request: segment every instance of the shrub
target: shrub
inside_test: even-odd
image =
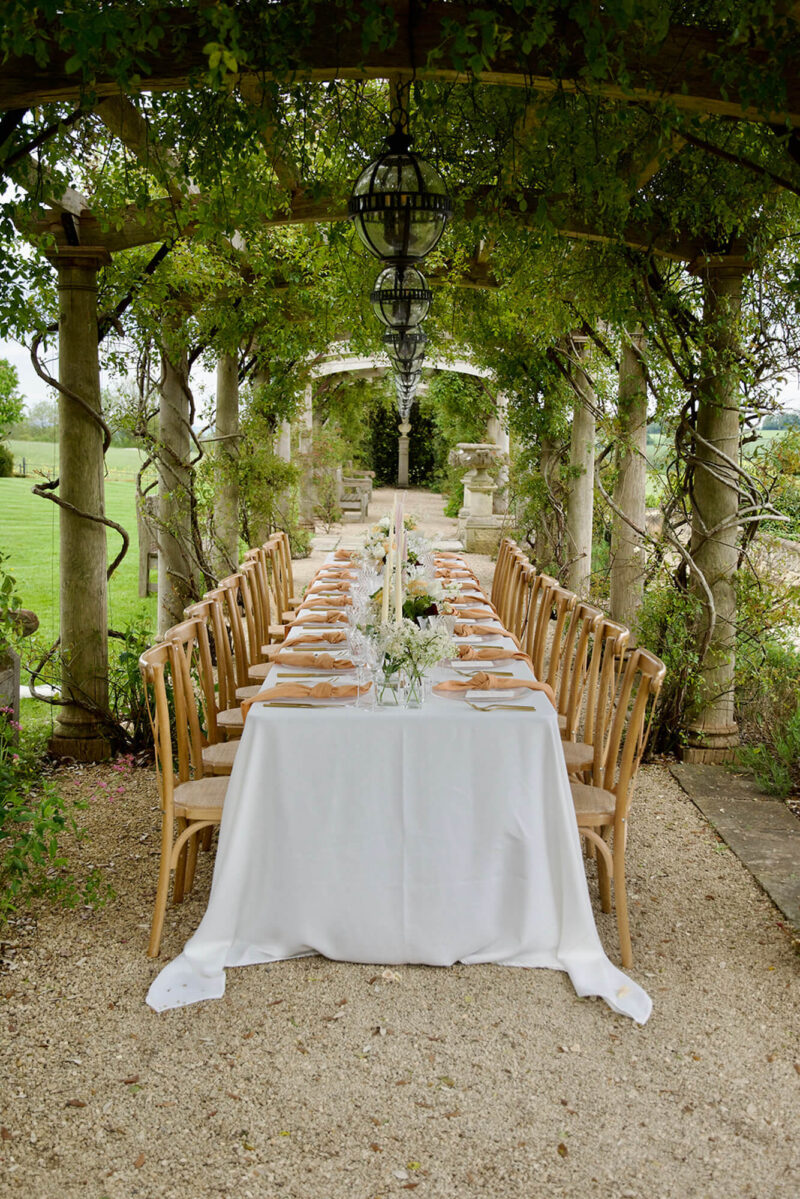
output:
[[[14,473],[14,460],[13,455],[8,447],[0,442],[0,478],[12,477]]]
[[[665,661],[667,672],[653,723],[649,744],[650,752],[675,752],[683,741],[682,728],[685,715],[697,701],[700,690],[700,680],[697,629],[702,606],[699,600],[690,593],[678,589],[671,578],[663,578],[647,586],[639,620],[639,642]]]
[[[101,884],[99,873],[94,869],[81,884],[73,877],[60,845],[60,837],[66,831],[81,836],[73,813],[68,811],[54,783],[44,775],[42,767],[42,744],[31,738],[12,717],[11,709],[0,709],[0,924],[24,902],[34,895],[44,895],[66,906],[84,902],[99,906],[111,895],[110,890]],[[76,809],[86,805],[75,802]]]

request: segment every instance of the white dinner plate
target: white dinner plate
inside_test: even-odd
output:
[[[533,695],[528,687],[520,687],[511,689],[483,690],[470,690],[466,692],[466,699],[471,702],[488,701],[499,703],[512,702]]]

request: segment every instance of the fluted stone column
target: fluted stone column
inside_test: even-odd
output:
[[[407,488],[409,484],[408,480],[409,474],[409,435],[411,428],[410,422],[404,421],[398,427],[399,436],[398,439],[398,469],[397,486],[400,488]]]
[[[613,496],[615,503],[637,528],[644,529],[646,515],[646,467],[647,385],[641,358],[645,343],[643,332],[637,331],[623,341],[619,373],[617,473]],[[636,634],[644,590],[645,556],[643,538],[615,511],[612,520],[610,579],[610,613],[612,618],[628,626]]]
[[[574,367],[575,383],[579,394],[575,401],[571,434],[570,457],[571,475],[566,510],[567,558],[570,563],[567,578],[567,586],[581,597],[588,596],[591,577],[594,492],[595,437],[594,394],[582,362],[587,356],[586,337],[572,336],[582,363]]]
[[[736,471],[727,462],[737,463],[740,443],[738,354],[744,260],[740,255],[706,259],[697,270],[704,283],[703,321],[707,336],[701,396],[697,419],[696,462],[694,476],[691,551],[712,592],[716,617],[709,647],[701,672],[702,693],[697,711],[691,714],[685,760],[696,762],[718,762],[732,759],[739,739],[734,712],[736,609],[736,582],[739,528],[737,520],[739,501]],[[696,593],[706,607],[699,634],[708,631],[710,611],[702,588],[695,586]]]
[[[51,751],[58,756],[69,756],[83,762],[104,760],[110,752],[102,713],[108,710],[107,554],[105,526],[60,507],[60,578],[61,698],[87,701],[93,710],[88,710],[76,702],[57,708]],[[61,248],[52,258],[58,270],[59,306],[59,380],[95,411],[101,411],[97,315],[97,271],[111,258],[103,248],[78,246]],[[104,516],[103,430],[80,405],[67,396],[59,395],[59,495],[62,500],[91,515]]]

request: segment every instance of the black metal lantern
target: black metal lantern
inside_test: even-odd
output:
[[[385,151],[362,172],[356,182],[348,204],[348,211],[360,238],[371,254],[388,264],[402,266],[421,261],[438,243],[452,211],[452,203],[442,178],[431,164],[417,157],[410,149],[412,139],[399,124],[387,138]]]
[[[423,362],[427,337],[423,332],[404,329],[385,333],[382,339],[384,350],[388,356],[396,372],[401,375],[420,371]]]
[[[377,278],[370,299],[374,313],[383,324],[394,330],[416,328],[427,316],[432,299],[432,294],[422,273],[414,266],[390,266],[383,270]]]

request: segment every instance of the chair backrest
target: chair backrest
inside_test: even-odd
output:
[[[173,637],[145,651],[138,660],[144,683],[148,714],[153,734],[158,788],[162,810],[171,817],[175,786],[190,779],[203,777],[202,750],[203,743],[191,675],[191,646],[195,645],[196,622],[190,621],[169,630]],[[172,698],[172,710],[170,710],[170,693]]]
[[[543,665],[543,676],[555,692],[557,685],[566,639],[565,634],[569,626],[569,619],[578,601],[576,594],[560,586],[556,586],[550,593],[551,613],[550,627],[547,636]]]
[[[278,609],[276,619],[278,623],[282,622],[284,612],[288,610],[288,603],[290,596],[282,552],[278,538],[271,538],[262,546],[267,566],[269,579],[275,598],[276,605]]]
[[[264,661],[263,646],[268,642],[269,614],[265,624],[264,619],[258,561],[251,558],[243,562],[240,569],[242,580],[240,587],[240,597],[242,602],[247,639],[249,661],[253,664]]]
[[[570,740],[574,739],[590,661],[589,650],[593,635],[602,618],[601,610],[580,600],[573,609],[564,642],[557,695],[557,710],[565,719],[564,735]]]
[[[223,592],[225,597],[225,610],[231,638],[235,675],[238,687],[246,686],[250,682],[249,673],[251,662],[248,646],[243,602],[241,596],[243,577],[240,571],[221,580],[218,585],[219,590]]]
[[[217,739],[216,714],[237,706],[236,695],[236,681],[230,635],[224,612],[225,593],[220,589],[207,592],[203,599],[185,610],[186,619],[197,618],[205,624],[206,639],[198,638],[198,668],[201,674],[203,689],[213,697],[209,719],[209,740],[213,742]],[[216,672],[214,668],[214,658],[216,658]]]
[[[529,572],[530,583],[525,620],[524,638],[522,638],[523,648],[531,659],[536,679],[542,679],[544,670],[543,666],[552,607],[552,594],[558,586],[557,580],[544,574],[537,574],[534,567],[530,565]]]
[[[273,596],[270,589],[268,565],[268,557],[262,545],[246,553],[244,567],[250,565],[254,568],[251,577],[252,586],[251,591],[258,619],[258,634],[261,638],[260,646],[267,645],[270,639],[269,630],[272,623],[273,607]]]
[[[619,682],[623,670],[625,655],[630,639],[630,630],[619,623],[603,617],[595,629],[585,688],[584,719],[582,740],[594,747],[604,746],[614,711]]]
[[[516,548],[510,551],[506,583],[503,595],[503,602],[497,613],[505,627],[519,639],[523,628],[527,597],[527,575],[530,565],[522,552]]]
[[[291,552],[291,545],[288,533],[283,530],[277,530],[274,536],[277,540],[281,556],[283,570],[286,582],[287,592],[287,597],[295,596],[294,585],[293,570]]]
[[[492,583],[490,598],[496,609],[500,612],[503,602],[511,550],[516,548],[515,544],[510,538],[506,537],[501,540],[498,552]]]
[[[200,666],[201,642],[208,646],[208,633],[204,622],[197,618],[191,618],[171,628],[164,634],[164,641],[170,648],[170,667],[173,686],[173,697],[175,716],[175,729],[179,782],[203,776],[202,749],[209,742],[201,727],[195,676],[199,684],[199,697],[207,729],[210,722],[210,711],[214,704],[214,689]]]
[[[615,825],[626,819],[630,806],[636,774],[645,748],[656,703],[667,671],[664,663],[648,651],[637,647],[628,656],[618,693],[614,713],[605,742],[602,765],[596,752],[597,767],[593,771],[593,782],[616,795]]]

